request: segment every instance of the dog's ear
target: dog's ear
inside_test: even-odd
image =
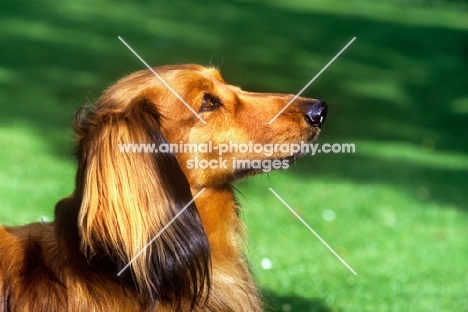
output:
[[[210,281],[210,262],[209,245],[194,202],[188,205],[192,198],[190,186],[177,161],[173,154],[137,149],[145,145],[151,149],[167,143],[161,132],[161,117],[155,104],[147,97],[142,96],[125,103],[117,103],[103,99],[95,106],[82,113],[78,113],[75,123],[75,132],[78,138],[77,156],[79,164],[77,182],[77,190],[81,190],[81,204],[78,221],[82,250],[92,263],[94,256],[109,256],[121,269],[138,255],[123,274],[130,274],[138,292],[154,304],[159,300],[172,304],[176,310],[180,308],[180,302],[188,302],[193,306],[206,294]],[[177,217],[166,229],[165,226],[187,205],[186,210]],[[159,234],[157,238],[147,246],[150,241]]]

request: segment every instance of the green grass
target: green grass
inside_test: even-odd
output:
[[[0,156],[1,169],[0,174],[0,190],[1,204],[0,219],[2,223],[19,225],[44,218],[51,219],[53,215],[53,207],[59,198],[70,194],[73,188],[74,165],[69,161],[54,156],[49,149],[47,138],[38,136],[30,127],[23,126],[15,127],[1,127],[0,132],[0,142],[2,149]]]
[[[72,149],[70,116],[79,105],[95,99],[109,85],[120,77],[144,67],[116,38],[120,35],[152,65],[192,62],[219,66],[227,81],[252,91],[298,92],[353,36],[358,38],[306,91],[305,95],[326,100],[331,107],[319,143],[356,143],[356,154],[307,156],[286,170],[244,181],[237,185],[249,234],[249,254],[253,271],[273,311],[468,311],[468,265],[468,205],[468,95],[467,88],[468,56],[468,14],[466,1],[384,1],[380,0],[342,1],[189,1],[174,3],[167,1],[132,2],[74,1],[7,1],[1,1],[0,107],[0,223],[21,224],[53,215],[53,203],[72,192],[75,167],[71,155]],[[271,186],[359,275],[354,275],[302,225],[270,191]],[[262,269],[262,259],[271,260],[271,269]]]
[[[246,206],[245,217],[249,229],[250,245],[249,253],[253,268],[261,283],[276,294],[273,299],[275,309],[290,303],[294,311],[359,311],[462,311],[467,307],[463,293],[466,288],[466,257],[468,250],[466,242],[466,215],[451,205],[437,205],[426,198],[427,194],[414,189],[414,194],[395,185],[363,183],[359,185],[323,178],[313,179],[313,182],[288,176],[283,178],[275,174],[268,180],[245,183],[241,189],[244,197],[242,203]],[[283,199],[305,219],[308,223],[359,275],[355,276],[330,252],[267,190],[271,186]],[[261,262],[265,257],[272,262],[272,269],[262,269]],[[334,212],[334,219],[330,220],[325,213]],[[297,169],[304,170],[300,164]]]

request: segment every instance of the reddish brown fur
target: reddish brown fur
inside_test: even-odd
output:
[[[200,159],[218,159],[218,153],[177,153],[173,155],[120,153],[117,147],[119,143],[202,143],[212,141],[213,145],[229,142],[281,143],[288,144],[311,140],[319,134],[319,128],[308,125],[300,105],[309,99],[299,98],[270,125],[269,121],[292,99],[292,95],[251,93],[225,83],[217,70],[196,65],[179,65],[154,68],[207,123],[203,124],[150,71],[140,71],[123,78],[105,92],[96,105],[78,113],[76,123],[78,169],[74,193],[56,204],[56,221],[49,224],[37,223],[21,227],[0,227],[0,311],[208,311],[262,311],[262,306],[243,255],[244,231],[231,182],[262,171],[255,170],[236,171],[229,164],[231,159],[292,159],[290,155],[278,152],[268,157],[262,154],[226,153],[228,169],[195,170],[187,168],[187,161],[196,157]],[[116,273],[144,247],[183,206],[204,188],[204,192],[132,265],[120,278]],[[223,103],[217,110],[201,111],[203,99],[209,93]]]

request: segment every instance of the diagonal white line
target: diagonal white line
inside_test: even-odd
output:
[[[287,203],[271,188],[268,189],[288,208],[314,235],[340,260],[354,275],[357,275],[357,273],[339,256],[322,238],[304,221]]]
[[[195,201],[195,199],[201,195],[201,193],[207,188],[203,188],[194,196],[192,200],[167,223],[147,244],[143,247],[141,251],[136,254],[131,260],[116,276],[120,276],[137,258],[155,241],[172,223]]]
[[[153,73],[170,91],[188,108],[199,120],[205,124],[207,123],[203,120],[203,119],[178,93],[165,81],[163,79],[156,71],[145,62],[143,58],[138,55],[124,40],[119,36],[118,38],[135,56]]]
[[[293,98],[287,105],[283,107],[283,109],[274,116],[267,124],[271,124],[280,114],[284,112],[284,110],[298,98],[312,83],[315,79],[319,77],[336,59],[337,58],[349,47],[356,38],[357,37],[353,37],[353,39],[339,52],[338,53],[329,63],[325,65],[325,67],[310,80]]]

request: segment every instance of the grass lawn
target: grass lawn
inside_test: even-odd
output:
[[[54,202],[72,192],[75,167],[72,156],[71,115],[79,105],[95,99],[109,85],[123,75],[144,67],[116,38],[121,35],[150,64],[190,63],[212,64],[221,68],[227,81],[252,91],[298,92],[353,36],[358,38],[305,92],[306,96],[324,99],[329,103],[329,114],[318,143],[354,143],[357,151],[352,154],[320,154],[304,157],[288,169],[249,179],[237,185],[249,236],[248,252],[253,271],[272,311],[468,311],[468,80],[468,10],[466,1],[385,1],[376,0],[330,1],[259,1],[247,0],[188,2],[150,1],[146,3],[90,1],[5,1],[0,2],[0,35],[2,42],[0,59],[0,224],[20,224],[52,217]],[[267,188],[273,188],[358,274],[353,275]]]

